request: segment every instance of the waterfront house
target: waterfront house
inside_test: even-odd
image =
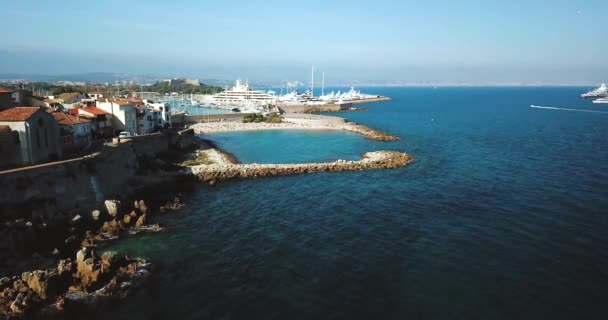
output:
[[[12,95],[13,93],[14,92],[3,88],[0,88],[0,110],[4,110],[10,108],[14,105],[14,101]]]
[[[109,100],[106,99],[102,100],[97,100],[97,108],[101,109],[106,112],[112,115],[111,119],[114,130],[114,135],[117,135],[119,131],[127,131],[133,134],[137,133],[136,112],[132,105],[129,101],[123,100]]]
[[[32,164],[60,159],[62,155],[62,150],[59,135],[59,125],[53,116],[44,110],[44,108],[34,107],[15,107],[0,112],[0,126],[8,126],[10,130],[18,132],[13,141],[19,144],[19,159],[15,163],[23,165]],[[2,130],[8,130],[6,127]]]
[[[90,124],[93,135],[93,139],[109,138],[113,137],[112,123],[111,119],[112,115],[99,108],[95,107],[85,107],[81,108],[70,109],[70,114],[75,116],[77,115],[86,119],[90,120]]]
[[[89,146],[92,143],[90,120],[84,118],[77,115],[75,116],[61,112],[53,112],[52,114],[60,126],[60,134],[62,142],[63,154],[77,152]]]
[[[140,105],[135,107],[137,114],[137,118],[138,134],[148,134],[156,132],[162,129],[162,120],[160,111],[150,108],[144,105]]]

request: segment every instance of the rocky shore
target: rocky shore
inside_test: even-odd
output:
[[[394,136],[356,123],[341,121],[324,121],[322,116],[316,116],[319,120],[292,122],[287,118],[281,123],[257,123],[227,122],[219,122],[201,123],[195,124],[190,127],[197,134],[207,134],[220,132],[237,131],[277,130],[344,130],[354,132],[362,135],[367,139],[379,141],[393,141],[400,140],[399,136]]]
[[[79,308],[94,307],[99,302],[123,297],[150,273],[150,265],[145,259],[133,259],[106,252],[99,256],[95,252],[103,249],[104,242],[117,239],[122,235],[143,232],[158,232],[163,230],[159,224],[150,224],[151,218],[156,212],[163,213],[179,209],[182,205],[179,197],[162,203],[157,210],[153,210],[142,200],[133,202],[133,206],[123,205],[119,200],[105,200],[105,210],[95,210],[88,214],[57,217],[52,221],[35,217],[2,223],[0,237],[3,243],[21,244],[21,247],[11,247],[2,256],[2,263],[0,267],[0,319],[36,318],[54,318],[61,319],[63,312]],[[27,250],[36,250],[28,260]]]
[[[214,184],[219,181],[242,178],[252,178],[274,176],[298,174],[328,171],[354,171],[370,169],[386,169],[395,168],[407,165],[413,161],[412,157],[405,153],[394,151],[376,151],[363,154],[363,159],[356,161],[352,161],[338,160],[334,162],[297,164],[238,164],[227,162],[223,162],[194,166],[187,169],[189,173],[196,175],[199,180]]]

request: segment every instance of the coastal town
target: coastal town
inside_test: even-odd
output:
[[[369,151],[356,160],[293,164],[245,164],[206,138],[214,133],[232,131],[287,130],[330,130],[349,131],[375,141],[397,141],[399,137],[333,116],[311,114],[317,111],[339,112],[352,107],[352,103],[384,101],[387,97],[365,96],[353,90],[344,94],[330,93],[331,99],[314,97],[313,93],[299,94],[292,92],[290,100],[251,89],[247,83],[237,82],[233,89],[196,98],[222,112],[213,116],[189,115],[175,107],[177,93],[171,93],[113,92],[112,88],[41,95],[39,91],[13,87],[0,89],[0,178],[3,182],[0,187],[0,316],[12,319],[34,317],[59,319],[67,315],[80,317],[83,307],[93,311],[96,305],[121,299],[149,277],[152,262],[108,252],[97,254],[108,243],[129,234],[164,232],[156,217],[181,209],[184,201],[179,191],[199,181],[212,186],[221,181],[324,172],[356,171],[374,169],[392,169],[408,165],[414,158],[407,153],[391,150]],[[137,195],[151,189],[160,191],[160,195],[138,200]],[[177,79],[170,82],[197,87],[199,82]],[[197,105],[191,101],[189,106],[196,109]]]

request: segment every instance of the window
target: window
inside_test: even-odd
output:
[[[13,131],[13,140],[14,144],[20,144],[20,140],[18,131]]]

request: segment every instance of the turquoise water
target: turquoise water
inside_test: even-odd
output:
[[[150,257],[155,265],[153,280],[140,293],[110,311],[98,314],[98,318],[163,319],[414,319],[552,319],[605,318],[608,295],[608,114],[529,108],[534,105],[601,110],[608,109],[576,98],[585,88],[370,88],[364,90],[393,97],[393,101],[367,105],[369,112],[341,114],[351,120],[401,136],[402,141],[382,143],[368,141],[348,133],[275,132],[218,134],[211,138],[246,162],[296,162],[358,157],[363,152],[379,149],[404,150],[416,157],[414,164],[400,169],[338,173],[324,173],[221,183],[212,188],[202,185],[187,197],[188,208],[159,219],[167,228],[163,234],[139,236],[121,241],[111,248],[132,255]]]
[[[339,159],[348,160],[359,160],[362,153],[383,147],[382,143],[366,140],[358,134],[344,131],[322,130],[270,130],[268,131],[240,132],[232,132],[220,133],[204,136],[205,138],[213,140],[219,147],[232,153],[243,163],[297,163],[335,161]]]

